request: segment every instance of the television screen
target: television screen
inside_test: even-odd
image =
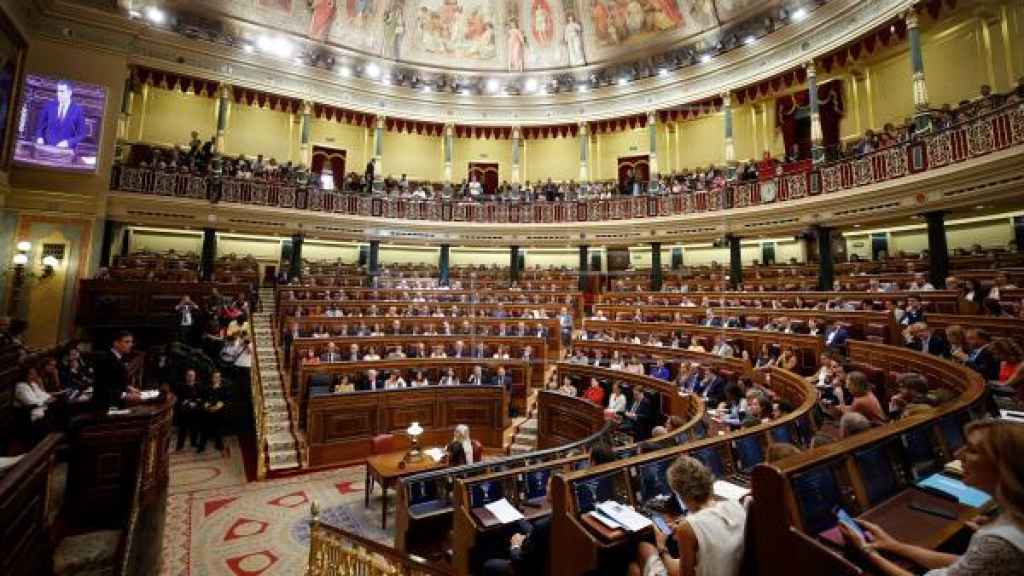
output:
[[[15,164],[70,171],[94,172],[97,167],[100,140],[106,102],[106,90],[101,86],[58,78],[27,74],[23,87],[13,156]]]

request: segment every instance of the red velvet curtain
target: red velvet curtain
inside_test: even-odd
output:
[[[842,92],[842,82],[838,79],[818,86],[819,112],[824,146],[828,149],[837,146],[839,142],[839,124],[844,112]],[[802,112],[809,112],[809,92],[805,90],[776,98],[776,125],[782,132],[787,155],[794,145],[799,145],[798,138],[797,115]]]

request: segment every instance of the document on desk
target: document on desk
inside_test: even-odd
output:
[[[715,496],[727,500],[738,501],[749,493],[748,489],[733,483],[720,480],[716,480],[713,485],[713,492]]]
[[[146,401],[157,399],[160,395],[160,390],[140,390],[140,396],[141,400]]]
[[[1000,415],[1001,419],[1006,420],[1013,422],[1024,422],[1024,412],[1019,411],[1007,410],[1000,410]]]
[[[435,447],[424,450],[423,453],[430,457],[434,462],[438,462],[442,460],[444,456],[444,452],[441,448]]]
[[[991,496],[983,491],[968,486],[963,482],[957,479],[941,474],[936,473],[918,482],[919,487],[936,490],[957,498],[960,504],[977,508],[982,507],[991,500]]]
[[[523,514],[504,498],[501,499],[484,505],[484,507],[502,524],[506,524],[520,520],[524,518]]]
[[[615,501],[605,501],[596,506],[597,511],[613,520],[626,530],[631,532],[635,532],[644,529],[652,524],[650,519],[631,508]]]

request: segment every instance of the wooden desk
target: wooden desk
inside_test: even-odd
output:
[[[421,461],[407,462],[402,467],[402,463],[406,455],[403,451],[394,453],[370,456],[366,457],[366,473],[364,507],[368,507],[374,480],[382,486],[382,530],[386,530],[386,521],[388,509],[387,489],[400,478],[421,472],[437,469],[446,466],[445,461],[436,461],[424,454]]]
[[[965,522],[977,515],[980,510],[957,503],[926,492],[915,487],[911,487],[861,514],[859,518],[879,525],[899,541],[929,549],[937,549],[953,536],[963,527]],[[950,519],[909,508],[912,503],[947,511],[956,515],[956,519]]]

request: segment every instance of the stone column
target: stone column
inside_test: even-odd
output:
[[[812,153],[812,159],[815,164],[821,163],[825,160],[825,156],[823,144],[823,135],[820,116],[820,109],[816,76],[816,69],[812,60],[806,66],[810,112]]]
[[[515,245],[510,247],[510,282],[518,282],[520,277],[519,261],[520,251],[520,247]]]
[[[439,284],[442,286],[449,286],[450,270],[450,244],[441,244],[440,248],[438,265],[439,271]]]
[[[204,281],[212,281],[214,277],[214,269],[216,258],[216,247],[217,241],[216,234],[216,230],[212,228],[205,228],[203,231],[203,241],[201,251],[201,279]]]
[[[589,180],[588,158],[589,154],[589,134],[586,122],[582,121],[578,123],[578,136],[580,149],[579,154],[580,167],[579,174],[579,181],[584,182]]]
[[[520,183],[520,170],[522,146],[521,137],[521,129],[517,126],[512,128],[512,136],[511,140],[512,150],[512,183]]]
[[[128,130],[130,122],[132,104],[134,95],[131,74],[125,79],[124,84],[120,113],[118,121],[116,139],[120,142],[128,139]]]
[[[657,113],[653,111],[647,113],[647,124],[649,143],[649,156],[650,176],[652,180],[659,173],[659,169],[657,145]]]
[[[743,271],[741,251],[741,237],[730,234],[727,237],[730,254],[730,286],[735,290],[743,281]]]
[[[117,234],[117,230],[118,224],[114,221],[108,218],[104,220],[104,224],[100,259],[99,266],[109,268],[111,265],[114,241]]]
[[[223,153],[225,146],[225,136],[227,125],[228,114],[231,98],[231,87],[226,84],[221,84],[218,91],[217,116],[217,125],[216,138],[215,142],[217,151]]]
[[[376,124],[374,134],[374,148],[375,168],[374,172],[376,181],[384,178],[384,170],[382,157],[383,155],[383,139],[385,127],[385,117],[381,115],[376,117]]]
[[[447,123],[444,128],[443,149],[444,173],[444,178],[446,182],[452,182],[453,145],[454,141],[454,123]]]
[[[308,167],[311,166],[311,154],[310,137],[312,109],[313,107],[312,102],[307,100],[302,102],[301,114],[300,137],[300,162]]]
[[[650,283],[650,290],[656,292],[662,290],[662,282],[663,278],[662,274],[661,257],[661,242],[651,242],[651,260]]]
[[[949,273],[949,257],[946,231],[944,222],[945,212],[941,211],[925,213],[927,224],[929,259],[929,281],[935,288],[940,289],[945,288],[945,280]]]
[[[735,174],[736,164],[733,134],[733,120],[731,104],[731,93],[726,92],[722,94],[724,119],[725,141],[725,159],[728,169],[728,178],[732,179]]]
[[[371,240],[369,243],[369,251],[367,268],[372,280],[379,272],[379,256],[380,240]]]
[[[916,111],[914,121],[916,131],[925,131],[931,129],[931,121],[929,99],[926,82],[920,31],[917,11],[912,7],[905,15],[912,72],[914,106]]]
[[[818,287],[820,291],[830,291],[833,289],[834,277],[834,262],[832,246],[832,229],[828,227],[819,227],[816,229],[818,248],[819,270],[819,278]]]
[[[578,282],[579,292],[586,292],[589,282],[589,248],[586,244],[579,246],[579,265]]]
[[[294,234],[292,237],[292,249],[289,264],[289,269],[288,276],[290,281],[301,276],[302,266],[302,249],[304,238],[302,234]]]

